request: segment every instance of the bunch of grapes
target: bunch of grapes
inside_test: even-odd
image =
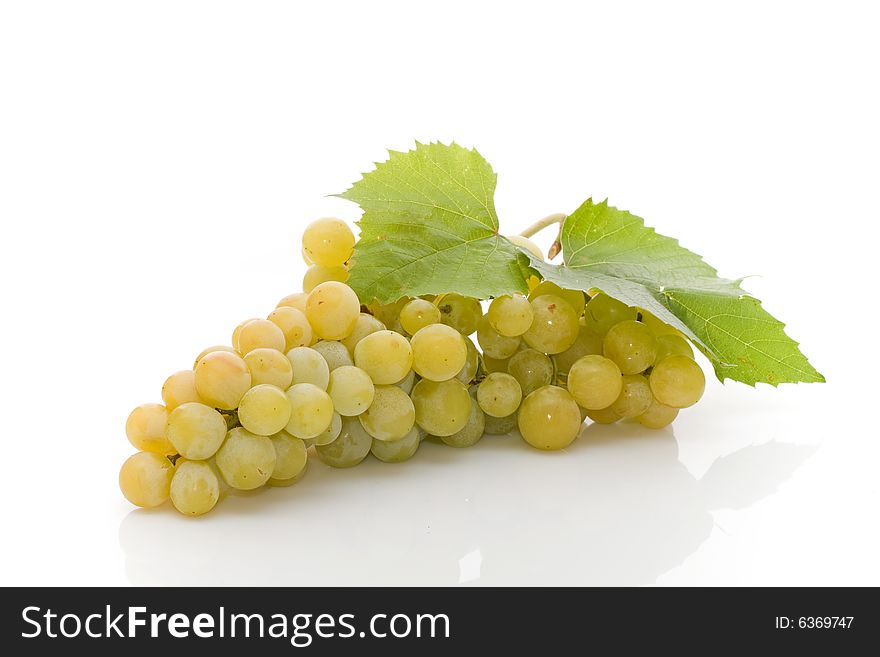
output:
[[[304,233],[302,255],[309,265],[301,292],[284,297],[266,319],[248,319],[234,329],[230,346],[212,346],[197,356],[193,368],[171,374],[162,387],[163,404],[139,405],[128,417],[125,433],[138,451],[123,464],[119,479],[123,495],[136,506],[155,507],[169,499],[180,513],[196,516],[209,512],[227,491],[292,485],[304,475],[311,454],[332,467],[356,466],[370,454],[385,462],[402,462],[413,456],[426,436],[454,447],[472,447],[484,434],[503,435],[518,429],[526,443],[543,450],[563,449],[575,440],[586,418],[604,424],[630,419],[652,429],[666,427],[682,409],[698,402],[706,380],[685,337],[653,316],[600,293],[589,295],[532,278],[528,297],[519,294],[494,298],[485,312],[480,300],[453,293],[401,300],[392,304],[363,303],[346,283],[355,238],[347,224],[330,217],[312,222]],[[530,240],[516,238],[519,246],[541,253]]]

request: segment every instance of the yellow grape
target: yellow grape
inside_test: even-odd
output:
[[[220,485],[217,476],[209,464],[203,461],[195,461],[183,460],[177,464],[170,486],[170,497],[173,505],[181,514],[195,516],[202,515],[213,509],[220,497]]]
[[[161,394],[166,407],[170,411],[184,403],[201,401],[195,386],[195,374],[193,370],[183,370],[175,373],[168,377],[163,384]]]
[[[238,351],[234,348],[229,346],[221,345],[217,345],[215,346],[209,347],[202,351],[195,360],[193,366],[193,370],[195,370],[202,358],[208,354],[219,351],[223,351],[235,354],[240,355]]]
[[[317,336],[323,340],[340,340],[350,335],[354,328],[360,313],[360,303],[356,294],[352,289],[343,283],[334,281],[329,281],[319,285],[310,292],[307,302],[306,313],[308,320]]]
[[[571,305],[558,295],[547,294],[534,297],[531,302],[534,314],[533,321],[529,329],[522,337],[528,346],[549,355],[560,353],[571,347],[578,338],[579,328],[578,317]]]
[[[176,454],[176,450],[167,439],[165,434],[169,413],[164,405],[150,403],[139,406],[132,411],[128,417],[125,428],[127,437],[133,446],[141,451],[153,452],[162,455]]]
[[[355,242],[354,234],[345,222],[336,218],[322,218],[312,222],[306,227],[302,238],[303,252],[314,263],[324,266],[338,266],[348,261],[352,254]]]
[[[369,335],[386,329],[385,325],[375,317],[367,313],[360,313],[357,319],[353,330],[350,335],[341,340],[351,356],[354,357],[355,350],[360,341]]]
[[[488,320],[494,330],[504,336],[513,337],[520,336],[527,331],[531,325],[534,314],[528,298],[521,294],[516,294],[512,296],[508,295],[501,296],[493,300],[489,306],[487,314]]]
[[[280,327],[268,319],[256,319],[246,323],[241,329],[238,336],[238,350],[243,356],[257,348],[271,348],[284,352],[286,344],[285,334]]]
[[[285,390],[293,383],[293,370],[289,359],[280,351],[267,348],[259,348],[251,351],[243,358],[251,374],[252,386],[263,384],[270,384]]]
[[[444,324],[432,324],[418,331],[411,339],[411,344],[413,355],[413,368],[422,378],[434,381],[444,381],[456,376],[463,368],[467,360],[467,348],[463,335],[451,327]]]
[[[169,415],[166,431],[166,436],[179,454],[189,459],[198,460],[206,459],[214,455],[222,443],[227,431],[226,420],[218,411],[204,404],[196,402],[188,402],[176,408]]]
[[[518,426],[523,439],[535,448],[546,450],[557,450],[565,448],[573,442],[580,432],[581,418],[579,407],[569,392],[557,386],[548,385],[538,389],[527,396],[523,401],[518,414]]]
[[[463,429],[467,422],[471,413],[471,399],[466,387],[456,379],[438,382],[424,379],[417,383],[412,392],[412,399],[415,410],[415,422],[429,434],[440,437],[452,435]]]
[[[268,320],[280,328],[285,338],[285,347],[283,351],[302,346],[309,346],[313,341],[313,331],[303,311],[287,306],[275,308],[268,316]]]
[[[356,366],[366,371],[375,384],[396,384],[405,378],[412,369],[414,358],[413,350],[408,340],[398,333],[387,330],[381,330],[370,334],[363,338],[356,346],[354,350],[354,361]]]
[[[230,487],[240,490],[253,490],[266,484],[272,474],[277,459],[275,449],[270,438],[254,434],[240,427],[229,431],[225,440],[217,454],[215,460],[223,478]]]
[[[576,361],[569,372],[567,385],[570,392],[580,407],[589,410],[597,410],[609,407],[620,396],[623,386],[623,381],[619,367],[610,359],[597,355],[587,355]]]
[[[701,398],[705,388],[705,376],[699,365],[691,358],[681,355],[672,355],[665,358],[654,366],[649,378],[651,390],[658,401],[663,404],[675,408],[685,408],[693,405]]]
[[[399,320],[402,327],[409,335],[413,335],[420,329],[432,324],[440,323],[441,319],[441,314],[439,308],[429,301],[417,298],[408,302],[400,311]]]
[[[252,378],[245,360],[236,354],[223,351],[217,351],[208,354],[201,359],[195,370],[195,385],[200,398],[208,405],[225,410],[232,410],[237,408],[242,397],[252,385]]]
[[[119,486],[124,496],[134,505],[147,508],[159,506],[167,500],[170,494],[170,486],[174,471],[174,465],[164,456],[150,452],[138,452],[127,459],[122,465],[119,476]]]
[[[291,405],[284,391],[275,386],[267,384],[261,384],[255,386],[248,391],[241,400],[238,412],[239,421],[243,427],[254,434],[268,436],[279,432],[288,425],[291,415]]]
[[[363,428],[371,437],[381,441],[394,441],[402,439],[413,427],[415,420],[415,408],[412,400],[407,393],[396,386],[390,385],[377,385],[375,389],[373,402],[367,410],[359,416]]]
[[[350,275],[347,269],[342,266],[326,267],[316,264],[309,267],[304,275],[302,285],[305,292],[310,293],[319,285],[328,282],[337,282],[344,283],[348,280]]]

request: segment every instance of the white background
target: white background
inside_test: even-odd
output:
[[[880,584],[878,506],[876,245],[880,172],[877,16],[869,2],[606,3],[512,2],[173,2],[4,2],[0,7],[0,254],[3,407],[0,578],[1,584],[761,584]],[[327,213],[357,220],[358,207],[327,196],[344,190],[390,148],[407,150],[415,140],[451,140],[478,148],[499,173],[496,203],[504,230],[514,232],[546,213],[572,210],[590,195],[631,211],[698,252],[727,276],[755,275],[746,284],[782,320],[829,383],[772,388],[711,381],[702,404],[682,414],[672,431],[590,427],[567,452],[543,455],[514,438],[486,438],[470,451],[425,444],[412,462],[391,466],[372,460],[353,470],[334,471],[316,462],[300,485],[227,500],[203,520],[186,520],[169,509],[133,512],[116,487],[118,467],[131,450],[122,429],[131,407],[158,398],[164,377],[189,365],[203,346],[226,342],[238,321],[267,313],[300,282],[299,240],[303,224]]]

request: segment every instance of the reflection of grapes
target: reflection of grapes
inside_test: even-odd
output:
[[[484,435],[504,435],[517,429],[527,443],[542,450],[561,450],[576,439],[586,418],[605,425],[629,418],[647,428],[662,429],[702,396],[706,380],[684,335],[653,316],[598,292],[591,296],[530,276],[528,297],[518,293],[493,298],[485,315],[480,300],[455,293],[401,299],[387,304],[362,299],[345,283],[355,242],[351,230],[338,219],[320,219],[307,227],[302,250],[309,265],[302,291],[284,297],[265,319],[247,319],[234,329],[230,346],[215,345],[200,352],[192,368],[169,375],[161,389],[162,404],[144,404],[130,412],[125,433],[138,452],[123,464],[118,481],[125,497],[138,506],[155,507],[169,500],[180,513],[194,516],[209,512],[229,488],[247,490],[296,484],[307,472],[310,451],[327,465],[342,468],[355,466],[371,453],[382,462],[395,463],[415,457],[425,436],[454,447],[474,446]],[[537,248],[526,239],[515,242],[527,250]]]

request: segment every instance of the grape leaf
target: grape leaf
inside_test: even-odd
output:
[[[381,303],[390,303],[406,295],[440,294],[452,291],[483,299],[527,289],[528,258],[506,239],[498,235],[498,220],[494,204],[496,176],[488,162],[478,153],[455,144],[417,144],[415,149],[405,153],[389,151],[389,158],[339,196],[359,204],[364,212],[359,224],[361,234],[352,259],[349,283],[362,300],[376,299]]]
[[[759,381],[775,385],[785,382],[822,382],[825,378],[811,366],[794,341],[784,333],[784,324],[765,311],[758,300],[742,290],[740,282],[722,278],[698,255],[680,246],[676,240],[657,233],[636,216],[609,206],[606,201],[596,205],[591,198],[565,220],[560,237],[563,249],[563,266],[548,264],[530,256],[533,268],[543,277],[565,287],[587,290],[596,288],[630,305],[641,307],[685,333],[711,361],[720,380],[728,378],[753,385]]]

